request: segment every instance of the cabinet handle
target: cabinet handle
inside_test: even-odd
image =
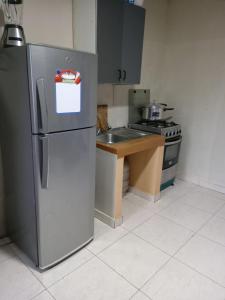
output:
[[[117,70],[119,74],[119,76],[118,80],[121,81],[122,77],[122,71],[119,69]]]
[[[125,82],[127,74],[126,70],[123,70],[123,79]]]

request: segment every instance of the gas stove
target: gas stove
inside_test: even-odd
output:
[[[136,129],[161,135],[165,136],[167,138],[173,138],[181,135],[181,126],[172,121],[165,121],[160,120],[156,121],[140,121],[136,123],[127,125],[129,128]]]

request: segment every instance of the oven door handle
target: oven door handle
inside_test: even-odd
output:
[[[182,140],[182,138],[180,138],[180,139],[176,141],[170,142],[167,143],[166,141],[165,146],[169,146],[177,144],[181,142]]]

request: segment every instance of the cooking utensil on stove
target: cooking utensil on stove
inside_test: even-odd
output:
[[[152,121],[156,120],[160,120],[164,118],[163,113],[166,111],[174,110],[174,108],[169,108],[168,109],[167,104],[161,103],[157,103],[154,101],[153,103],[147,106],[141,108],[142,118],[144,120],[148,120]]]

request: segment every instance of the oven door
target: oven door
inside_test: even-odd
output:
[[[163,168],[163,170],[171,167],[177,164],[178,162],[179,157],[180,149],[182,138],[181,136],[177,137],[172,139],[166,140],[164,151]]]

